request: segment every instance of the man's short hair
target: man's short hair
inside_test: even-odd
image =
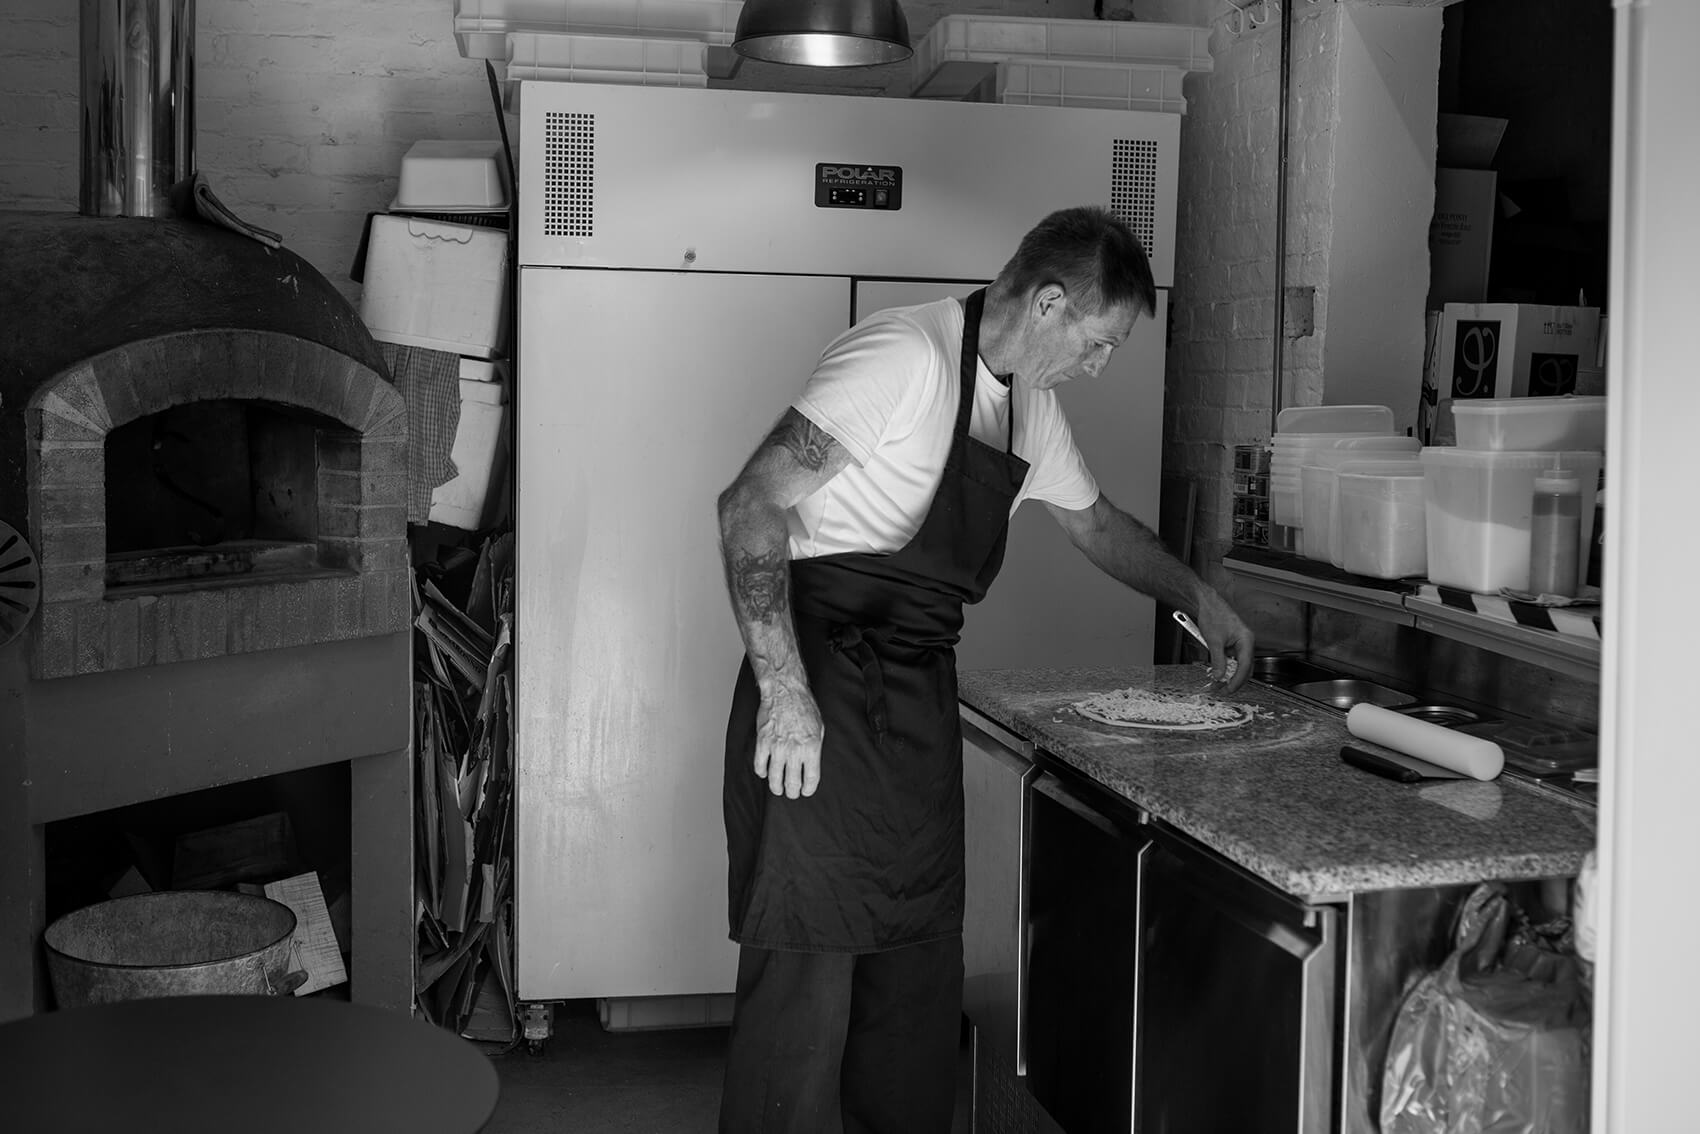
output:
[[[1146,252],[1129,227],[1109,209],[1099,206],[1078,206],[1053,212],[1027,233],[998,277],[1012,295],[1024,296],[1049,283],[1060,283],[1069,297],[1067,310],[1074,319],[1094,314],[1108,307],[1132,304],[1144,315],[1155,314],[1156,290]]]

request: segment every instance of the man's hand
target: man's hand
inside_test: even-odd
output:
[[[756,775],[767,779],[771,793],[793,799],[814,794],[820,779],[821,748],[824,730],[816,702],[805,685],[780,684],[762,691],[757,720],[753,769]]]
[[[1251,631],[1227,602],[1212,588],[1203,585],[1200,590],[1199,612],[1195,620],[1209,645],[1211,670],[1215,684],[1228,694],[1237,691],[1250,677],[1254,654],[1254,639]],[[1228,673],[1227,662],[1231,657],[1236,667],[1232,675]]]

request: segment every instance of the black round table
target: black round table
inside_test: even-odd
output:
[[[405,1132],[409,1134],[476,1134],[495,1108],[499,1083],[488,1058],[467,1040],[402,1013],[329,999],[250,996],[186,996],[98,1005],[40,1014],[0,1025],[0,1130],[22,1134],[123,1130],[199,1134],[305,1134]]]

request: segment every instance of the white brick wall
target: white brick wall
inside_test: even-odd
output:
[[[1276,23],[1234,35],[1228,9],[1211,6],[1213,71],[1187,79],[1188,114],[1182,134],[1173,333],[1166,377],[1165,475],[1193,478],[1199,486],[1194,551],[1207,576],[1222,582],[1215,564],[1231,540],[1232,447],[1269,439],[1276,286],[1276,223],[1280,38]],[[1285,405],[1321,402],[1321,344],[1326,326],[1334,77],[1339,9],[1331,4],[1298,9],[1290,64],[1292,87],[1286,286],[1316,288],[1314,335],[1285,342]]]
[[[198,0],[196,48],[197,164],[219,196],[240,216],[275,232],[352,299],[359,288],[346,278],[366,212],[383,209],[393,196],[399,159],[418,138],[494,138],[498,132],[481,62],[460,58],[452,34],[452,0]],[[0,143],[8,157],[0,171],[0,207],[53,210],[77,208],[78,119],[77,5],[66,0],[3,0],[0,42]]]

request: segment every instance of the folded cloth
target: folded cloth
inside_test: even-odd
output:
[[[280,248],[282,243],[280,235],[241,220],[213,193],[204,175],[197,171],[193,176],[175,184],[170,191],[171,206],[179,217],[195,217],[227,228],[271,248]]]
[[[1563,596],[1546,593],[1538,593],[1510,588],[1502,588],[1500,594],[1508,599],[1549,608],[1557,608],[1581,606],[1600,606],[1602,601],[1600,588],[1584,585],[1576,596]]]
[[[428,523],[434,489],[459,474],[450,456],[459,425],[460,413],[459,380],[460,356],[451,353],[379,341],[377,345],[397,389],[403,398],[408,410],[408,523]]]

